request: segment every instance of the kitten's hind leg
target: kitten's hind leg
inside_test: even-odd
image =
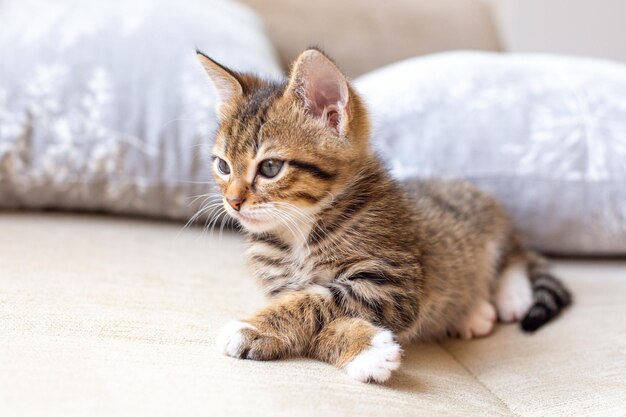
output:
[[[495,302],[500,320],[504,322],[512,322],[521,320],[526,314],[530,308],[533,302],[533,295],[530,281],[528,277],[527,264],[525,260],[519,259],[515,259],[508,264],[502,272],[498,280],[495,298]]]
[[[493,305],[489,302],[485,300],[480,300],[470,312],[467,316],[462,319],[456,326],[455,330],[460,337],[464,339],[470,339],[474,337],[481,337],[490,334],[497,319],[496,311]]]
[[[326,325],[318,335],[312,345],[312,355],[316,358],[344,369],[351,378],[364,382],[385,382],[391,375],[392,371],[396,370],[400,365],[402,350],[400,346],[395,340],[391,331],[378,327],[363,319],[350,317],[340,317]]]
[[[522,256],[518,255],[508,262],[498,281],[495,299],[500,320],[504,322],[520,321],[522,329],[530,332],[534,331],[558,315],[560,311],[571,303],[571,294],[559,279],[554,276],[550,270],[547,260],[539,254],[528,250]]]

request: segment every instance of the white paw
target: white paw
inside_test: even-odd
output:
[[[474,337],[480,337],[488,335],[492,330],[497,319],[496,311],[493,305],[485,300],[481,300],[457,326],[456,329],[460,337],[464,339],[470,339]]]
[[[397,369],[400,365],[402,350],[399,344],[394,341],[392,333],[386,330],[380,332],[373,337],[371,342],[371,346],[357,355],[346,365],[345,369],[348,375],[352,378],[362,382],[375,381],[381,383],[387,380],[391,376],[391,372]]]
[[[530,308],[533,302],[533,297],[532,290],[524,264],[517,264],[507,268],[500,278],[498,287],[495,299],[499,317],[501,321],[508,322],[519,321],[524,317]]]
[[[248,323],[236,320],[232,320],[223,327],[217,337],[216,342],[218,350],[226,355],[233,357],[239,357],[241,353],[244,340],[240,330],[247,329],[257,330],[255,327]]]

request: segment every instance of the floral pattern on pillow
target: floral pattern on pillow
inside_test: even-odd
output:
[[[190,196],[210,192],[207,150],[217,125],[214,92],[195,59],[195,47],[200,48],[231,67],[274,78],[282,75],[273,51],[256,16],[247,8],[226,0],[186,1],[184,7],[173,1],[103,1],[87,2],[68,0],[57,2],[9,0],[0,5],[3,21],[0,44],[4,62],[0,67],[0,207],[15,207],[93,209],[125,213],[187,218],[198,209],[199,202],[190,203]]]
[[[446,177],[468,179],[500,198],[529,237],[533,246],[551,252],[574,254],[626,254],[626,65],[606,61],[545,55],[455,52],[408,60],[368,74],[356,80],[357,89],[365,96],[374,120],[375,144],[399,179]]]

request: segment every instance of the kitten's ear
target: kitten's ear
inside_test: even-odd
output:
[[[311,115],[322,120],[334,133],[344,136],[349,117],[348,105],[349,95],[348,84],[346,78],[332,61],[321,52],[315,49],[310,49],[303,52],[297,59],[292,68],[287,92],[293,95],[302,102],[306,111]]]
[[[217,92],[219,101],[217,107],[219,114],[224,105],[243,95],[243,89],[242,84],[235,73],[227,68],[221,65],[204,54],[200,51],[196,51],[197,57],[205,71],[211,80]]]

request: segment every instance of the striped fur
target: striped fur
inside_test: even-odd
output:
[[[521,326],[523,330],[531,332],[536,330],[544,324],[558,315],[560,311],[571,303],[571,296],[568,290],[564,286],[550,271],[544,258],[533,252],[528,253],[528,274],[531,282],[533,295],[533,304],[521,322]]]
[[[479,304],[489,313],[501,271],[514,262],[526,263],[536,299],[522,322],[523,330],[534,330],[555,316],[570,301],[567,291],[548,271],[544,258],[525,249],[519,234],[500,204],[466,182],[425,181],[400,184],[393,180],[369,145],[369,123],[365,106],[336,67],[321,51],[306,50],[295,63],[288,81],[280,84],[228,71],[201,55],[201,61],[227,101],[221,105],[222,122],[214,144],[214,156],[227,162],[231,172],[227,176],[216,171],[216,181],[226,199],[235,196],[243,203],[237,212],[226,203],[224,208],[248,230],[248,263],[270,300],[268,306],[235,327],[230,326],[222,350],[233,357],[265,360],[303,354],[345,368],[361,380],[383,381],[397,365],[399,346],[384,333],[391,330],[398,342],[443,338],[452,333],[473,334],[472,329],[459,329],[459,323],[476,322],[468,319]],[[274,179],[264,178],[256,168],[265,158],[285,161],[282,170]]]

